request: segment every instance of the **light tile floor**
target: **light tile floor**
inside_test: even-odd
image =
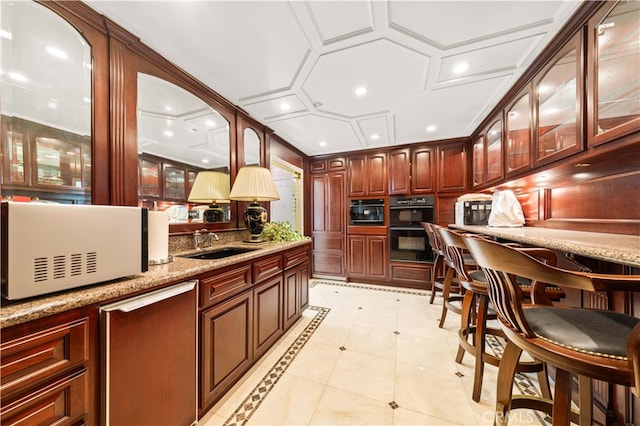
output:
[[[492,425],[497,368],[486,365],[481,401],[476,403],[470,399],[473,383],[473,357],[466,355],[462,364],[455,363],[459,315],[450,314],[443,330],[437,327],[443,299],[437,297],[433,306],[428,303],[428,292],[371,285],[312,280],[310,291],[310,307],[303,316],[199,422],[198,426],[273,425]],[[540,414],[525,409],[511,412],[510,425],[547,425]],[[520,375],[514,393],[537,392],[535,375]],[[493,342],[490,349],[500,351],[500,342]]]

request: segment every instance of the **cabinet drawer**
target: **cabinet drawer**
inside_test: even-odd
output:
[[[284,269],[287,269],[291,267],[309,260],[309,257],[307,248],[289,252],[284,254]]]
[[[281,254],[263,259],[258,261],[253,264],[253,282],[257,283],[271,277],[281,273],[283,269],[282,264],[283,263]]]
[[[221,301],[231,296],[247,289],[251,286],[251,269],[250,265],[245,265],[228,271],[211,276],[201,280],[201,306],[207,306]]]
[[[85,369],[67,377],[63,378],[51,384],[8,404],[4,404],[0,412],[0,423],[10,425],[68,424],[87,423],[88,408],[85,404],[88,387],[88,378]]]
[[[21,338],[1,343],[0,348],[0,394],[8,396],[17,390],[22,390],[29,386],[34,385],[69,370],[75,366],[88,361],[89,357],[88,340],[88,317],[79,320],[31,334]]]

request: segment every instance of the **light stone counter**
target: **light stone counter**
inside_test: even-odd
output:
[[[449,225],[450,227],[459,229],[473,233],[477,233],[535,246],[548,248],[583,256],[640,268],[640,236],[576,231],[536,227],[504,228],[496,228],[485,226]]]
[[[172,262],[160,265],[150,266],[147,272],[128,277],[48,295],[21,300],[13,301],[2,300],[0,308],[0,328],[4,328],[73,309],[98,303],[104,303],[117,298],[189,279],[197,275],[256,258],[309,244],[311,239],[297,242],[279,243],[268,242],[257,244],[236,243],[214,244],[213,250],[228,246],[234,247],[245,246],[258,248],[257,250],[217,260],[201,260],[178,257],[188,252],[174,254]]]

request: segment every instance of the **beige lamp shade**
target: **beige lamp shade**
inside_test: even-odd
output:
[[[229,199],[240,201],[248,201],[252,202],[259,201],[271,201],[280,199],[270,170],[262,167],[254,166],[245,166],[240,169],[236,178],[233,186],[229,195]]]
[[[197,175],[195,181],[188,198],[188,202],[214,204],[225,203],[229,203],[230,183],[230,178],[228,174],[216,171],[200,171]]]

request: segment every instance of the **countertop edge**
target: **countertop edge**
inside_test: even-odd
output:
[[[200,260],[180,257],[195,250],[173,254],[173,261],[165,264],[149,266],[149,270],[146,272],[101,283],[89,285],[47,295],[21,300],[10,301],[2,299],[0,306],[0,329],[6,328],[67,311],[95,304],[102,304],[143,291],[161,287],[192,278],[199,275],[253,259],[281,252],[311,243],[310,239],[292,242],[269,242],[261,243],[257,246],[251,243],[231,242],[213,246],[212,250],[227,247],[255,247],[256,250],[222,259],[212,260]]]

